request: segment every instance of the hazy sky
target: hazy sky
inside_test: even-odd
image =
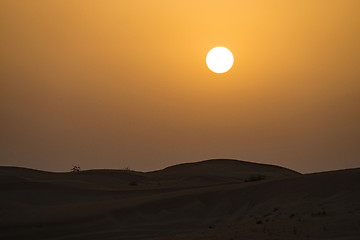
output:
[[[0,165],[21,166],[53,171],[68,171],[74,163],[84,169],[97,168],[129,168],[142,171],[154,170],[182,162],[189,162],[213,158],[233,158],[280,165],[302,172],[311,172],[360,166],[360,0],[352,0],[248,1],[162,0],[113,1],[108,0],[0,0],[0,104],[1,110],[0,147]],[[215,74],[206,67],[205,58],[208,51],[215,46],[225,46],[233,52],[235,60],[233,68],[225,74]]]

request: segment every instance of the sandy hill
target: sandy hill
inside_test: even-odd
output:
[[[231,160],[211,160],[201,162],[177,165],[157,171],[146,173],[118,170],[94,170],[75,173],[52,173],[22,168],[0,167],[0,239],[195,239],[345,239],[360,239],[360,169],[354,169],[303,175],[282,167]],[[250,176],[265,176],[259,180]]]
[[[147,173],[158,181],[164,184],[170,184],[186,186],[196,185],[219,184],[239,182],[258,180],[263,178],[269,179],[277,177],[281,177],[298,175],[299,173],[292,170],[277,166],[272,165],[255,163],[230,159],[211,159],[211,160],[189,163],[185,163],[168,167],[162,170]]]
[[[183,187],[198,186],[249,181],[265,178],[268,179],[279,177],[298,175],[296,171],[273,165],[261,164],[229,159],[213,159],[211,160],[175,165],[164,169],[147,173],[127,170],[86,170],[75,174],[70,172],[64,173],[55,173],[16,167],[0,167],[0,176],[2,183],[25,182],[33,181],[38,182],[50,182],[67,185],[67,184],[93,188],[122,188],[131,185],[136,185],[140,187],[159,186]]]

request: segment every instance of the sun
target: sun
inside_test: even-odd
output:
[[[217,73],[224,73],[228,71],[233,66],[234,60],[233,53],[232,55],[231,51],[224,47],[219,47],[214,48],[209,51],[206,57],[206,63],[209,69],[214,72]]]

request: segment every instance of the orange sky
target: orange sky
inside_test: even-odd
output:
[[[0,0],[0,104],[1,110],[0,165],[13,165],[55,171],[68,171],[74,163],[84,168],[129,168],[142,171],[154,170],[178,163],[214,158],[234,158],[280,165],[304,172],[311,172],[360,166],[360,0],[255,1],[161,0],[146,1],[42,0]],[[208,70],[205,63],[206,53],[215,46],[225,46],[233,52],[235,60],[233,68],[225,74],[215,74]]]

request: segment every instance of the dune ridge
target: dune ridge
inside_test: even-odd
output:
[[[301,174],[286,168],[270,165],[253,163],[235,160],[218,159],[182,164],[147,173],[122,170],[91,170],[74,173],[53,173],[22,168],[0,167],[0,207],[0,239],[255,239],[360,239],[360,168],[310,174]],[[262,176],[262,178],[255,178],[245,181],[252,176]]]

